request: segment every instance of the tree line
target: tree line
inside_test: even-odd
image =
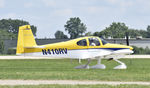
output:
[[[17,37],[19,26],[25,25],[29,25],[29,22],[21,20],[16,19],[12,20],[14,19],[3,19],[1,20],[0,21],[0,39],[16,39]],[[36,26],[32,25],[31,26],[32,31],[34,35],[35,36],[36,36],[36,32],[37,30]]]
[[[69,38],[65,33],[64,35],[63,31],[57,30],[54,35],[56,39],[64,39],[68,38],[72,39],[84,36],[97,36],[106,38],[110,37],[115,38],[124,38],[127,32],[131,38],[136,38],[138,36],[142,36],[144,38],[150,38],[150,25],[148,25],[146,30],[142,30],[130,28],[124,23],[118,22],[114,22],[107,27],[101,31],[102,30],[92,33],[87,31],[87,28],[85,24],[80,21],[82,20],[78,17],[73,17],[68,20],[64,26],[64,30],[69,34]],[[18,32],[19,26],[25,25],[29,25],[30,23],[26,21],[22,20],[14,19],[4,19],[0,20],[0,39],[15,39],[17,38],[17,34]],[[32,33],[33,31],[34,36],[36,36],[37,28],[36,26],[32,25],[31,24]]]
[[[136,38],[138,36],[142,36],[144,38],[150,38],[150,27],[148,24],[147,30],[141,30],[129,28],[129,27],[124,24],[126,23],[114,22],[108,27],[107,27],[103,30],[99,32],[94,32],[93,35],[96,36],[101,36],[106,38],[110,37],[115,38],[123,38],[127,35],[126,34],[132,38]]]
[[[8,39],[17,39],[17,37],[19,26],[25,25],[29,25],[29,22],[23,20],[13,19],[4,19],[0,20],[0,54],[3,54],[4,49],[4,45],[3,40]],[[34,36],[36,36],[37,27],[33,25],[31,25],[32,33],[33,31]]]
[[[126,35],[127,33],[129,37],[130,35],[130,38],[136,38],[138,36],[142,36],[144,38],[150,38],[150,25],[148,25],[146,30],[142,30],[130,28],[129,27],[125,25],[125,23],[118,22],[114,22],[107,27],[101,31],[96,32],[92,33],[93,32],[87,32],[87,28],[85,24],[81,22],[80,18],[78,17],[73,17],[75,18],[70,18],[66,23],[64,26],[65,30],[66,31],[67,31],[70,36],[70,39],[72,39],[84,36],[97,36],[105,38],[111,37],[114,38],[124,38]],[[68,35],[65,35],[62,31],[58,30],[57,32],[56,30],[55,37],[57,39],[69,38],[66,36]]]

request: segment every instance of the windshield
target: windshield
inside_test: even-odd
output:
[[[104,45],[108,43],[106,40],[102,39],[101,40],[103,44]]]

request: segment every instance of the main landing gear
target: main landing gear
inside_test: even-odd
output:
[[[91,59],[88,59],[88,60],[87,64],[83,65],[76,66],[75,69],[89,69],[90,68],[89,65],[91,61]]]
[[[74,67],[76,68],[74,69],[90,69],[88,68],[95,69],[105,69],[107,67],[103,64],[101,64],[101,58],[96,59],[98,60],[96,65],[90,66],[89,65],[91,61],[91,59],[88,59],[88,60],[87,64]],[[126,64],[122,62],[117,59],[113,58],[113,60],[121,64],[113,68],[116,69],[126,69],[128,67],[125,65]],[[112,58],[111,59],[112,61]]]
[[[98,58],[97,65],[92,66],[89,68],[96,69],[105,69],[107,67],[103,64],[101,64],[101,60],[102,59]]]

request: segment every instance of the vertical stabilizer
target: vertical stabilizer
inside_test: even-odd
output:
[[[24,50],[25,47],[32,47],[37,46],[32,32],[30,25],[24,25],[26,26],[21,26],[19,27],[18,36],[17,45],[17,49],[16,53],[17,55],[25,53]]]

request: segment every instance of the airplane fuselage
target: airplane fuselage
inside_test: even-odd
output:
[[[73,59],[79,58],[81,59],[92,58],[100,56],[100,57],[103,56],[114,54],[125,54],[132,53],[132,49],[133,49],[132,47],[123,45],[115,44],[111,44],[109,43],[103,44],[103,40],[101,40],[101,38],[93,36],[89,37],[85,37],[74,39],[69,41],[56,43],[44,45],[39,46],[35,47],[33,47],[25,48],[24,51],[27,52],[23,54],[27,55],[32,56],[45,56],[57,58],[75,58]],[[90,45],[90,43],[89,38],[94,39],[96,38],[98,40],[99,44],[94,46]],[[80,41],[83,41],[81,40],[85,40],[86,44],[84,46],[77,43]]]

